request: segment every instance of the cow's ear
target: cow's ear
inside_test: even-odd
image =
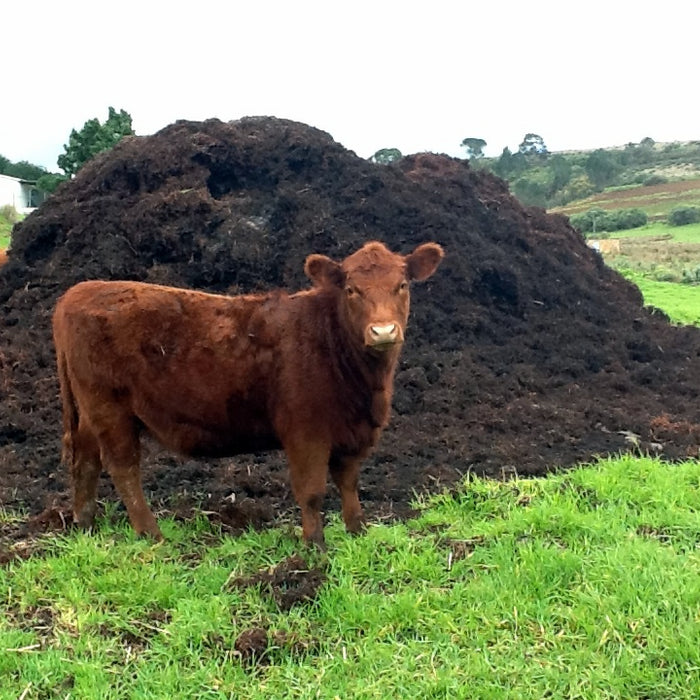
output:
[[[435,243],[426,243],[417,247],[413,252],[406,256],[406,269],[408,279],[420,281],[428,278],[434,273],[444,256],[444,252],[441,246]]]
[[[305,273],[315,286],[324,286],[328,285],[341,286],[344,284],[344,274],[340,265],[328,257],[320,254],[312,254],[307,257],[305,265]]]

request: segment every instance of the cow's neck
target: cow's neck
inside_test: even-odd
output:
[[[367,418],[372,427],[383,427],[388,421],[393,389],[393,378],[399,354],[398,349],[388,351],[381,354],[370,353],[363,347],[356,344],[353,339],[345,338],[336,350],[338,359],[337,370],[342,384],[346,386],[358,403],[358,408],[364,412],[368,413]]]

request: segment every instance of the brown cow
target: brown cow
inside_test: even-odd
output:
[[[288,456],[292,491],[300,507],[304,539],[323,545],[321,510],[329,470],[339,490],[344,521],[349,533],[362,529],[363,517],[357,491],[360,463],[374,447],[389,418],[394,376],[409,313],[409,280],[424,280],[434,273],[444,254],[439,244],[425,242],[406,257],[390,252],[382,243],[370,242],[340,263],[320,254],[309,255],[304,268],[314,287],[291,295],[281,292],[231,297],[135,282],[119,281],[87,281],[70,288],[58,302],[52,319],[63,408],[63,456],[71,471],[74,519],[81,526],[93,525],[98,477],[103,466],[112,477],[135,530],[161,539],[160,530],[143,494],[139,463],[139,433],[144,427],[166,448],[191,456],[224,456],[283,448]]]
[[[0,249],[0,267],[1,267],[7,263],[8,259],[7,251],[4,249]]]

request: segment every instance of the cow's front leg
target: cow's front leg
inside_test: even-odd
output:
[[[359,456],[343,457],[331,460],[330,473],[340,493],[342,508],[342,515],[348,532],[355,534],[365,530],[365,521],[358,493],[358,483],[362,460]]]
[[[321,509],[326,493],[328,469],[328,462],[330,455],[330,448],[323,444],[310,442],[302,440],[296,440],[285,443],[285,450],[289,461],[290,479],[292,489],[295,499],[301,510],[302,531],[304,540],[325,549],[325,544]]]

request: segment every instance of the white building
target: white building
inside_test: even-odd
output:
[[[36,181],[26,180],[0,174],[0,207],[7,205],[13,206],[19,214],[26,214],[30,213],[44,201],[46,194],[36,188]]]

